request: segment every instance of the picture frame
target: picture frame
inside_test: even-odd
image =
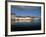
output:
[[[41,2],[28,2],[24,1],[26,2],[22,1],[13,1],[7,2],[6,0],[5,5],[5,36],[16,36],[29,35],[34,35],[41,34],[45,34],[45,3]],[[41,13],[40,14],[41,18],[40,16],[41,20],[41,23],[40,21],[41,25],[40,28],[42,29],[38,30],[34,30],[24,31],[11,31],[11,8],[12,4],[14,6],[15,5],[16,6],[17,4],[18,8],[20,6],[21,8],[21,4],[23,7],[23,5],[26,6],[31,6],[32,7],[33,6],[38,6],[39,7],[40,5],[41,9]],[[19,6],[18,7],[18,5],[19,5]],[[28,7],[26,7],[26,8],[27,8]],[[30,7],[29,7],[29,8],[30,8]]]

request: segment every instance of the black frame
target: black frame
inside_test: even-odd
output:
[[[21,1],[5,1],[5,36],[19,36],[30,35],[38,35],[45,34],[45,4],[44,2],[33,2]],[[7,12],[7,6],[8,6],[7,2],[18,2],[29,3],[41,4],[43,4],[44,6],[44,33],[40,33],[30,34],[25,34],[13,35],[8,35],[7,26],[8,25],[7,20],[8,22],[7,17],[8,17]]]

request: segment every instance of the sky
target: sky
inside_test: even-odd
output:
[[[11,13],[17,14],[15,15],[18,16],[34,16],[39,17],[41,14],[41,7],[39,6],[18,6],[12,5],[11,8]]]

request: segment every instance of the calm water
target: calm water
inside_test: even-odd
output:
[[[40,30],[41,28],[41,23],[40,19],[35,19],[31,22],[18,22],[14,24],[16,25],[12,25],[12,26],[11,29],[12,27],[11,31],[21,31],[32,30]]]

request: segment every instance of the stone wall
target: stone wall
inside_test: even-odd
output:
[[[16,21],[14,22],[31,22],[32,20],[33,19],[29,17],[23,18],[20,17],[15,19]]]

